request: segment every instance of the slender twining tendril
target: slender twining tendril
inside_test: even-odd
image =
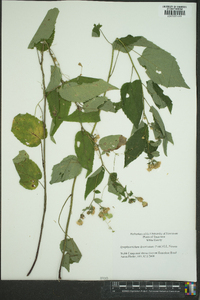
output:
[[[66,204],[68,200],[71,196],[71,193],[65,201],[63,205],[59,214],[58,221],[58,223],[62,231],[65,233],[65,232],[62,227],[60,223],[60,219],[63,209]]]

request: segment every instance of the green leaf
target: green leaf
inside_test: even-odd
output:
[[[145,123],[144,126],[136,131],[129,139],[126,144],[125,157],[125,167],[138,157],[145,149],[146,144],[148,141],[148,127]]]
[[[70,258],[70,263],[77,262],[81,259],[81,255],[82,256],[80,251],[77,245],[74,241],[73,238],[68,238],[66,243],[65,250],[64,247],[64,241],[65,240],[61,241],[60,246],[61,251],[65,253],[66,251],[69,254]]]
[[[123,52],[123,53],[127,53],[131,51],[134,47],[134,46],[138,46],[154,48],[160,48],[154,44],[146,39],[147,38],[141,37],[143,36],[138,36],[134,37],[131,35],[126,35],[128,36],[118,39],[118,38],[114,41],[113,45],[113,49],[116,50]]]
[[[25,114],[19,114],[13,119],[12,128],[11,130],[15,136],[19,141],[25,145],[30,147],[34,147],[38,146],[41,142],[41,138],[42,139],[47,137],[47,132],[45,127],[45,135],[44,132],[44,123],[37,118],[27,113]]]
[[[45,51],[49,50],[53,42],[55,34],[55,29],[49,39],[45,40],[45,43],[44,41],[42,42],[37,43],[35,46],[37,50],[42,52]]]
[[[123,199],[122,202],[127,202],[128,198],[127,197]]]
[[[92,37],[100,37],[100,28],[103,26],[99,24],[97,26],[95,23],[92,31]]]
[[[141,121],[138,126],[138,128],[134,127],[136,126],[134,124],[131,132],[131,136],[132,135],[139,129],[145,126],[143,125],[146,124],[142,121]]]
[[[82,167],[90,171],[92,171],[94,156],[94,142],[90,134],[86,131],[83,130],[78,132],[77,133],[75,137],[75,151],[79,161]]]
[[[45,40],[48,44],[50,38],[51,40],[53,35],[54,35],[55,27],[56,20],[58,15],[59,11],[57,8],[53,8],[48,11],[46,15],[38,29],[31,41],[28,47],[30,49],[32,49],[40,43],[41,45]],[[49,48],[47,47],[45,48],[47,48],[46,50]],[[51,42],[52,44],[52,41]]]
[[[54,90],[48,94],[47,98],[49,109],[52,119],[51,127],[50,131],[50,135],[51,139],[55,142],[54,138],[53,137],[55,133],[63,121],[63,119],[67,117],[68,115],[71,104],[71,102],[65,100],[61,98],[61,97],[57,91],[58,90]]]
[[[159,151],[154,151],[151,153],[153,157],[159,157],[160,155]]]
[[[98,204],[104,201],[102,201],[102,200],[98,198],[94,198],[94,201]]]
[[[99,145],[103,151],[107,152],[115,150],[120,148],[121,146],[126,144],[126,138],[122,135],[112,135],[104,137],[99,141]]]
[[[151,128],[153,129],[154,135],[156,140],[159,140],[164,138],[164,136],[158,124],[155,122],[156,123],[151,123]]]
[[[102,193],[98,190],[93,191],[97,194]]]
[[[152,97],[153,100],[155,104],[159,109],[161,108],[165,108],[167,106],[171,114],[172,108],[172,103],[171,99],[167,96],[163,94],[163,90],[155,83],[153,81],[149,80],[147,83],[147,89],[149,93]]]
[[[105,216],[109,219],[113,217],[114,216],[110,213],[106,213]]]
[[[167,157],[167,146],[169,141],[170,143],[174,144],[173,139],[171,133],[166,131],[165,134],[166,132],[165,138],[163,140],[163,147],[164,153]]]
[[[137,81],[125,83],[121,88],[121,89],[122,109],[126,115],[135,126],[137,128],[139,124],[141,117],[143,109],[143,99],[142,88],[142,84],[140,80],[135,80]]]
[[[55,120],[53,119],[52,119],[50,130],[50,138],[52,141],[53,142],[56,144],[56,142],[54,138],[54,135],[56,131],[57,131],[60,126],[62,122],[62,121],[57,120],[55,124]]]
[[[85,113],[81,111],[77,110],[68,116],[63,118],[63,121],[73,122],[86,123],[95,123],[100,121],[100,119],[99,112],[95,112]]]
[[[147,75],[152,79],[155,83],[160,84],[166,87],[182,87],[189,88],[187,84],[185,82],[180,71],[180,69],[177,63],[175,58],[169,53],[160,48],[146,48],[143,52],[142,56],[138,58],[139,63],[144,67],[145,67]]]
[[[116,112],[122,108],[122,101],[118,102],[113,103],[115,109],[115,113]]]
[[[108,180],[108,192],[112,193],[118,196],[122,195],[122,196],[126,195],[124,193],[124,188],[121,184],[117,182],[117,173],[113,172],[115,173],[111,173]]]
[[[155,142],[154,141],[150,141],[150,145],[154,147],[154,148],[158,147],[161,143],[161,140],[159,140]]]
[[[54,90],[48,94],[47,98],[49,109],[51,116],[54,120],[54,121],[56,125],[56,121],[63,121],[68,115],[71,104],[71,102],[65,100],[61,98],[61,97],[57,90]]]
[[[66,241],[61,241],[60,245],[60,249],[63,254],[63,252],[65,253],[64,258],[62,262],[62,266],[64,266],[69,272],[70,266],[71,263],[72,265],[75,261],[77,264],[80,260],[82,256],[82,255],[77,245],[72,238],[68,238],[65,245],[65,242]],[[64,247],[64,245],[65,246],[65,250]]]
[[[59,90],[59,92],[62,98],[69,101],[74,102],[84,102],[89,100],[97,96],[110,90],[119,89],[114,86],[113,86],[101,79],[91,78],[90,77],[78,76],[78,77],[71,80],[63,84]]]
[[[20,184],[25,188],[31,190],[35,190],[38,185],[38,180],[42,178],[42,174],[39,168],[36,163],[29,159],[29,156],[26,151],[22,150],[23,151],[19,151],[19,153],[13,160],[13,162],[18,173],[20,177]]]
[[[85,196],[84,194],[85,200],[89,194],[92,190],[96,189],[96,187],[100,184],[103,179],[105,171],[105,170],[102,166],[96,170],[93,174],[88,177],[86,185]]]
[[[59,182],[63,182],[67,180],[71,179],[77,176],[81,173],[82,168],[76,156],[72,155],[70,155],[65,158],[58,164],[54,165],[53,167],[50,184],[56,183]]]
[[[148,141],[148,143],[146,143],[145,152],[148,154],[148,158],[151,159],[154,157],[155,157],[159,156],[159,152],[157,151],[156,151],[158,147],[161,143],[161,140],[160,140],[156,142],[152,141]]]
[[[154,120],[156,124],[157,124],[163,135],[164,137],[165,135],[165,127],[163,122],[160,116],[160,115],[156,109],[152,106],[151,105],[150,111],[153,115]]]
[[[63,267],[67,269],[68,273],[70,270],[70,257],[68,253],[67,253],[63,256],[62,265]]]
[[[61,81],[62,75],[59,67],[55,66],[51,66],[51,76],[50,81],[46,89],[46,92],[49,92],[53,90],[58,87]]]
[[[135,39],[134,46],[138,46],[152,48],[158,49],[159,47],[152,42],[141,36],[139,36],[135,37]]]
[[[116,111],[114,104],[111,100],[107,99],[107,101],[103,103],[103,104],[98,107],[99,109],[107,112],[111,112],[115,113]]]
[[[84,103],[83,108],[85,113],[97,111],[99,110],[98,107],[107,101],[107,98],[103,96],[98,97],[98,96]]]
[[[138,39],[140,37],[134,37],[131,35],[127,35],[126,37],[118,38],[114,41],[112,45],[114,50],[116,50],[120,51],[124,53],[126,53],[130,52],[133,48],[135,43]]]

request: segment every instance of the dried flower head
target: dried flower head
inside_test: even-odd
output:
[[[83,223],[82,219],[80,219],[76,222],[77,224],[77,225],[81,226]]]
[[[161,163],[161,161],[153,161],[149,163],[148,166],[147,170],[150,172],[151,171],[154,169],[156,169],[160,167]]]

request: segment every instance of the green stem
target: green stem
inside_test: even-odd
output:
[[[114,55],[114,50],[112,47],[112,51],[111,60],[110,67],[107,80],[107,83],[109,83],[110,78],[112,74],[112,70]],[[93,127],[92,132],[91,130],[91,134],[92,136],[96,127],[97,123],[97,122],[96,122]],[[106,93],[105,91],[104,95],[105,97]]]
[[[27,275],[28,276],[30,275],[37,261],[37,260],[39,253],[41,242],[44,225],[45,216],[46,212],[47,200],[47,194],[46,175],[46,143],[45,139],[46,123],[46,93],[45,78],[43,66],[43,58],[44,60],[43,54],[44,54],[42,50],[41,55],[41,60],[39,60],[39,62],[41,69],[42,75],[43,95],[44,103],[43,122],[43,131],[44,135],[43,138],[42,157],[43,172],[44,178],[44,186],[43,184],[44,190],[44,200],[43,213],[40,231],[39,239],[35,257],[34,261]]]
[[[128,50],[124,44],[121,40],[117,38],[118,41],[122,44],[126,51],[128,55],[132,65],[139,79],[141,80],[140,76],[134,64],[131,56]]]
[[[106,167],[103,161],[101,152],[99,148],[99,145],[97,145],[100,158],[102,164],[102,168],[103,166],[104,168],[110,176],[110,174],[111,174],[107,168]]]
[[[107,42],[112,45],[112,43],[108,41],[108,40],[101,29],[100,30],[100,31]]]
[[[70,208],[69,210],[67,222],[65,232],[64,244],[62,256],[59,269],[59,273],[58,276],[60,280],[61,278],[61,272],[62,264],[64,257],[67,241],[68,231],[70,220],[72,212],[73,202],[74,193],[76,178],[78,177],[75,177],[73,181],[72,189],[71,194]]]

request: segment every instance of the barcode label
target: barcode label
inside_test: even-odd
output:
[[[185,16],[186,15],[186,11],[185,10],[181,11],[183,10],[176,10],[178,11],[174,10],[164,10],[164,15],[171,16],[180,16],[184,15]]]
[[[187,5],[160,5],[159,10],[159,16],[162,17],[187,17],[185,18],[191,17],[191,6]]]

